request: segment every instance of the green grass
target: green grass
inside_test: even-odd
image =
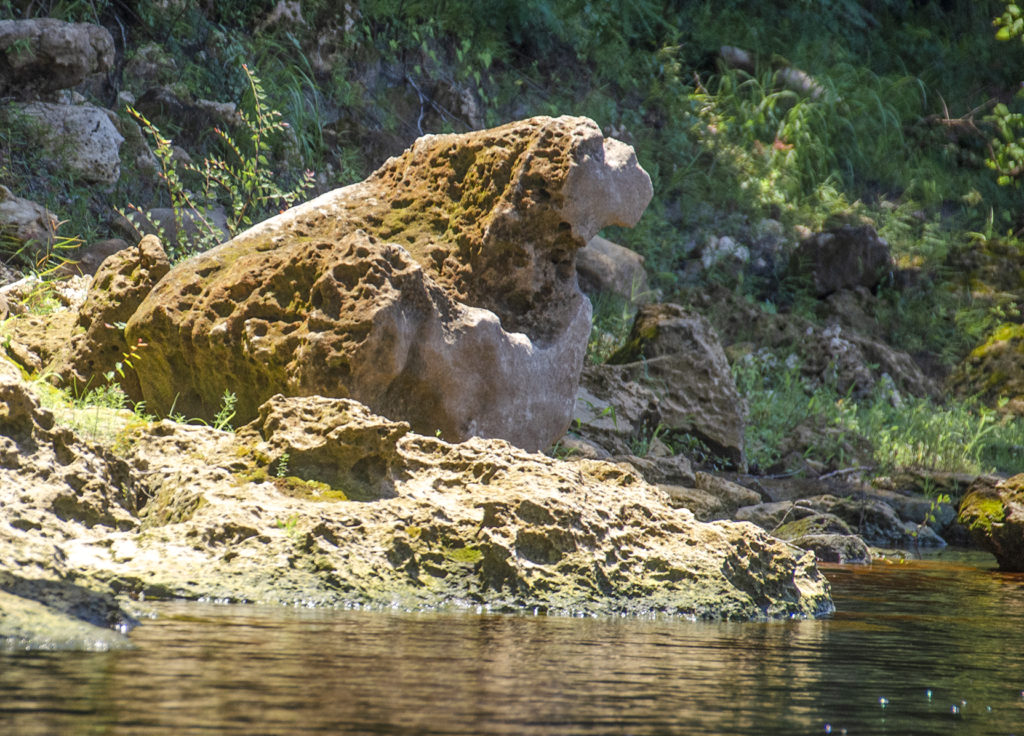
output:
[[[748,402],[747,451],[749,463],[761,470],[786,471],[800,468],[780,468],[779,448],[802,427],[813,440],[799,448],[804,457],[834,470],[848,466],[867,466],[877,475],[908,470],[944,471],[968,473],[996,472],[1011,473],[1024,472],[1024,419],[1000,415],[998,411],[971,401],[952,401],[941,405],[930,399],[899,396],[880,381],[873,395],[860,399],[838,393],[833,386],[812,384],[801,375],[799,365],[762,351],[737,361],[733,368],[738,388]]]

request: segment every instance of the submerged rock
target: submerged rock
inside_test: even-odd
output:
[[[988,476],[982,476],[970,487],[960,506],[958,520],[968,528],[975,542],[996,557],[1000,569],[1013,572],[1024,572],[1024,473],[1004,480]]]
[[[620,465],[588,460],[564,462],[520,450],[501,440],[473,439],[459,445],[412,433],[406,426],[374,415],[353,400],[316,397],[275,397],[259,410],[259,419],[236,433],[164,421],[125,429],[117,441],[118,457],[57,427],[16,379],[0,379],[0,499],[8,519],[0,530],[0,559],[21,577],[60,587],[68,582],[100,594],[411,609],[463,607],[572,614],[668,614],[704,619],[756,619],[819,615],[832,611],[828,583],[814,566],[813,555],[801,555],[747,523],[698,523],[690,512],[670,507],[667,496]],[[33,470],[44,466],[59,469],[46,474]]]
[[[544,449],[557,440],[568,426],[590,327],[590,305],[577,286],[574,255],[603,225],[634,225],[652,195],[651,183],[629,146],[604,137],[590,119],[542,117],[470,134],[425,136],[362,183],[336,190],[266,221],[213,250],[177,265],[150,295],[127,325],[129,342],[141,338],[150,346],[137,363],[147,408],[165,414],[173,404],[184,415],[213,418],[226,388],[236,393],[239,420],[251,421],[259,405],[276,393],[354,398],[387,417],[409,422],[414,430],[456,441],[475,436],[504,438],[526,449]]]

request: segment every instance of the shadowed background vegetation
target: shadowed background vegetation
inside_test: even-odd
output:
[[[594,118],[606,133],[631,143],[654,182],[655,199],[638,228],[605,233],[644,255],[653,286],[666,298],[691,303],[693,291],[720,290],[769,310],[821,321],[806,285],[784,275],[783,258],[760,269],[692,269],[694,255],[712,235],[750,242],[769,218],[791,235],[844,223],[871,223],[889,241],[898,271],[877,295],[873,316],[877,335],[911,354],[940,382],[998,327],[1021,322],[1021,234],[1024,230],[1016,168],[1024,46],[1013,40],[1014,8],[998,1],[797,0],[786,4],[743,1],[368,0],[346,3],[306,0],[273,22],[275,2],[2,1],[0,17],[55,17],[103,24],[118,46],[117,69],[94,93],[98,102],[128,116],[117,95],[142,96],[148,86],[163,85],[180,99],[236,102],[243,111],[279,111],[287,125],[261,140],[260,167],[272,171],[278,194],[302,191],[305,171],[312,171],[313,194],[359,180],[422,133],[467,130],[540,114],[579,114]],[[882,471],[916,466],[948,470],[1024,471],[1024,430],[1020,423],[972,400],[917,399],[897,405],[881,396],[849,397],[835,387],[808,385],[796,373],[760,359],[733,364],[751,407],[750,456],[756,469],[776,468],[779,440],[812,417],[822,437],[807,453],[832,467],[863,461],[844,450],[868,443],[870,463]],[[97,195],[44,164],[25,148],[25,123],[8,119],[0,127],[0,184],[50,206],[65,221],[62,232],[87,241],[109,235],[111,208],[178,204],[172,192],[127,169],[114,193]],[[154,109],[146,115],[163,136],[188,150],[194,161],[254,156],[244,145],[252,132],[243,125],[223,136]],[[597,333],[622,337],[630,325],[619,304],[601,301],[595,315]],[[245,216],[253,221],[280,208],[282,200],[269,197]],[[228,187],[212,193],[207,202],[235,206],[239,194]],[[745,63],[725,63],[723,45],[746,51]]]

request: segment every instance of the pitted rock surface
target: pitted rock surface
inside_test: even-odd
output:
[[[165,413],[175,401],[176,410],[209,419],[216,412],[225,388],[237,392],[239,420],[252,420],[259,405],[275,394],[350,397],[391,418],[409,422],[414,430],[458,441],[474,436],[501,437],[527,449],[545,448],[560,437],[568,425],[590,326],[590,306],[577,287],[574,255],[603,225],[634,225],[652,195],[650,180],[627,145],[603,137],[595,124],[586,118],[539,118],[465,135],[425,136],[362,183],[331,192],[271,219],[172,270],[146,300],[127,326],[129,342],[141,338],[151,346],[139,361],[143,393],[150,409]]]
[[[7,523],[0,525],[0,563],[15,575],[0,579],[0,590],[67,619],[67,628],[37,632],[45,639],[84,649],[81,625],[122,627],[133,623],[122,607],[126,596],[421,610],[453,607],[574,614],[676,615],[690,618],[743,620],[821,615],[832,610],[828,583],[815,567],[813,555],[799,553],[748,523],[699,523],[688,510],[672,508],[666,495],[623,466],[592,460],[565,462],[517,449],[504,441],[475,438],[459,445],[416,434],[348,399],[277,396],[260,409],[259,419],[233,434],[206,426],[126,421],[111,442],[116,454],[54,423],[7,362],[0,362],[0,499]],[[0,639],[31,648],[32,629],[0,617]],[[356,494],[352,485],[363,480],[369,492]],[[90,639],[112,647],[117,643],[95,635]]]

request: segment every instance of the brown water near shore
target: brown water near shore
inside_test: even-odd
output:
[[[757,734],[1024,734],[1024,575],[998,574],[990,557],[975,553],[949,553],[926,560],[857,567],[825,567],[833,586],[838,613],[824,620],[758,624],[695,624],[678,620],[591,619],[452,613],[420,614],[240,607],[187,603],[156,603],[159,616],[131,633],[137,648],[127,652],[0,654],[0,734]]]

